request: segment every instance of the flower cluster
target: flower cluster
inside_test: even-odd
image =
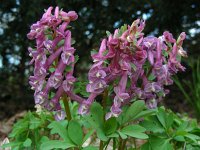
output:
[[[36,40],[36,48],[28,48],[31,58],[32,56],[31,64],[34,63],[34,75],[30,76],[30,80],[29,82],[35,92],[34,96],[36,105],[39,105],[47,109],[51,110],[55,109],[58,114],[62,114],[61,109],[59,102],[60,97],[65,93],[70,96],[73,100],[80,102],[84,99],[72,93],[73,84],[76,80],[73,74],[75,59],[74,55],[75,49],[71,45],[72,42],[71,37],[71,32],[67,29],[68,25],[71,21],[75,21],[78,17],[74,10],[67,13],[63,11],[56,7],[53,15],[52,13],[53,7],[49,7],[43,15],[40,21],[37,22],[31,26],[31,30],[27,36],[30,40]],[[48,99],[51,98],[51,100]]]
[[[186,56],[186,52],[183,51],[182,44],[186,36],[184,32],[182,32],[176,41],[170,32],[165,32],[158,38],[153,36],[145,37],[142,31],[145,26],[145,22],[138,19],[139,20],[134,21],[131,26],[124,25],[121,29],[116,29],[113,35],[109,34],[107,39],[103,39],[98,53],[92,55],[93,61],[94,63],[89,71],[88,77],[89,83],[87,86],[87,92],[90,92],[90,96],[87,100],[82,102],[79,112],[83,114],[88,112],[89,107],[97,96],[103,92],[108,86],[114,86],[114,100],[109,112],[106,117],[117,116],[121,113],[121,106],[128,104],[135,99],[140,99],[144,100],[149,108],[153,108],[157,106],[157,102],[161,100],[169,91],[164,88],[164,86],[169,85],[173,83],[171,76],[175,74],[179,71],[184,71],[185,68],[180,64],[180,56]]]
[[[75,50],[71,45],[71,33],[68,29],[68,24],[78,18],[77,14],[73,10],[67,13],[56,7],[53,15],[51,6],[44,14],[40,20],[31,26],[31,31],[27,35],[29,39],[36,41],[36,47],[28,49],[32,58],[31,63],[34,63],[34,75],[30,77],[30,83],[35,92],[34,96],[36,104],[41,106],[50,110],[56,109],[61,118],[64,116],[59,103],[59,99],[65,94],[72,99],[80,103],[79,112],[81,114],[88,113],[90,106],[98,95],[102,94],[108,87],[113,87],[113,90],[109,96],[114,99],[109,113],[107,113],[106,118],[109,118],[113,116],[117,117],[121,112],[122,105],[127,105],[136,99],[140,99],[144,100],[149,108],[153,108],[157,106],[157,104],[169,91],[164,87],[173,83],[171,76],[175,74],[179,71],[184,71],[185,68],[180,64],[180,60],[181,56],[188,56],[181,46],[186,36],[184,32],[180,34],[177,40],[173,38],[172,34],[166,31],[159,37],[147,36],[146,38],[142,32],[145,26],[145,22],[139,19],[134,21],[131,26],[124,25],[120,29],[116,29],[113,35],[109,33],[108,37],[102,40],[99,51],[91,55],[94,63],[90,69],[88,75],[89,82],[85,90],[90,94],[86,100],[73,93],[73,84],[77,79],[73,76],[75,60],[74,54]]]

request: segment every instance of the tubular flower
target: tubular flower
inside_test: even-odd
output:
[[[113,35],[111,33],[107,39],[103,39],[100,47],[98,52],[92,55],[93,61],[94,63],[89,71],[88,75],[89,83],[87,86],[87,91],[92,94],[88,99],[84,101],[80,107],[80,113],[87,113],[90,106],[96,97],[97,96],[103,93],[103,92],[109,85],[114,86],[113,94],[115,95],[113,101],[110,111],[106,116],[107,119],[113,116],[117,117],[121,112],[121,108],[122,106],[130,103],[132,99],[140,98],[144,100],[149,108],[153,108],[156,107],[158,102],[168,93],[164,86],[169,85],[173,83],[171,77],[173,75],[179,71],[184,71],[184,67],[180,63],[176,56],[186,56],[186,52],[183,50],[182,45],[183,41],[185,38],[185,34],[181,32],[181,34],[177,41],[173,38],[172,34],[167,31],[163,33],[163,35],[159,37],[144,37],[144,34],[142,32],[145,26],[145,22],[138,19],[139,20],[134,21],[131,26],[124,25],[121,29],[116,29]]]
[[[52,15],[53,7],[49,7],[43,15],[41,19],[31,26],[31,31],[26,36],[31,40],[35,40],[36,44],[35,49],[29,47],[28,50],[32,58],[31,63],[32,65],[34,62],[34,75],[29,77],[30,81],[29,82],[35,92],[34,96],[35,100],[35,103],[40,105],[44,108],[51,110],[56,110],[56,116],[55,114],[56,119],[60,119],[65,116],[63,112],[59,103],[59,100],[62,95],[67,92],[68,95],[71,95],[73,100],[81,101],[83,100],[79,96],[72,93],[73,87],[73,83],[77,80],[73,76],[73,71],[75,60],[74,55],[75,49],[71,45],[71,32],[66,28],[71,21],[75,21],[78,17],[75,11],[71,11],[67,13],[63,11],[56,7],[54,12]],[[71,67],[70,71],[65,70],[67,66]]]
[[[60,97],[64,94],[67,94],[69,98],[80,103],[79,112],[81,114],[87,114],[91,105],[97,96],[101,94],[109,87],[115,87],[109,91],[113,99],[110,109],[106,116],[106,120],[112,116],[117,117],[122,111],[122,106],[129,104],[136,99],[140,99],[144,100],[149,108],[153,108],[157,106],[157,104],[169,91],[164,87],[167,85],[171,85],[173,82],[171,77],[179,71],[183,71],[186,69],[181,65],[179,57],[183,56],[186,57],[187,55],[182,46],[183,42],[186,37],[185,32],[181,33],[176,41],[171,32],[165,31],[161,37],[147,36],[146,38],[142,32],[145,26],[145,21],[138,19],[133,22],[131,26],[127,25],[122,26],[120,29],[116,29],[113,34],[109,34],[108,37],[102,40],[100,47],[97,53],[91,55],[93,63],[88,73],[88,79],[89,81],[86,87],[86,91],[89,93],[89,97],[85,99],[73,93],[73,86],[77,79],[73,76],[75,60],[74,54],[75,50],[71,43],[71,32],[67,29],[68,25],[71,21],[75,21],[78,17],[75,11],[65,12],[57,7],[52,15],[53,7],[49,7],[43,15],[41,20],[32,25],[30,31],[27,36],[30,40],[35,40],[36,44],[35,48],[27,48],[32,58],[30,64],[34,64],[34,75],[29,78],[29,82],[35,92],[35,103],[50,110],[57,110],[56,119],[60,119],[65,116],[59,104]]]

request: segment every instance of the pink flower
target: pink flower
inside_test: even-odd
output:
[[[65,92],[70,91],[71,91],[74,83],[76,81],[76,77],[75,79],[72,75],[68,74],[66,77],[66,80],[63,81],[63,86],[62,84],[64,91],[67,91]]]
[[[73,83],[75,82],[75,78],[73,77],[74,59],[74,55],[75,49],[71,45],[71,32],[67,28],[68,24],[72,21],[76,20],[78,18],[77,14],[73,10],[67,13],[61,10],[57,6],[55,9],[54,14],[52,14],[53,7],[49,7],[43,15],[41,19],[31,26],[31,30],[27,35],[28,38],[36,41],[36,49],[28,48],[29,53],[32,58],[31,63],[32,65],[34,62],[34,75],[30,77],[30,81],[29,82],[35,92],[35,103],[40,105],[44,108],[51,110],[58,110],[56,117],[58,119],[64,118],[62,112],[60,111],[61,107],[59,101],[64,93],[68,95],[71,99],[80,102],[85,100],[73,93]],[[68,66],[72,68],[69,72],[65,72],[65,68]],[[53,97],[48,96],[50,92],[55,93]],[[60,44],[63,40],[65,44]]]

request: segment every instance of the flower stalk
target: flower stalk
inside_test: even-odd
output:
[[[70,110],[69,101],[69,96],[68,98],[66,94],[64,94],[62,98],[63,98],[63,101],[65,109],[67,119],[69,122],[72,118]]]

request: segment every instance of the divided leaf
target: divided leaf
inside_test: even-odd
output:
[[[109,135],[113,133],[117,130],[118,125],[117,124],[116,118],[114,117],[110,118],[104,123],[104,131],[106,135]]]
[[[122,123],[123,124],[130,121],[133,121],[135,116],[139,114],[145,107],[145,104],[143,100],[139,100],[135,102],[128,108],[128,110],[126,112],[124,117]]]
[[[55,134],[55,133],[59,134],[61,138],[65,141],[69,143],[71,142],[68,136],[68,134],[66,128],[58,122],[56,121],[54,121],[50,124],[49,124],[48,128],[52,129],[51,130],[51,134]]]
[[[125,127],[120,131],[123,133],[129,136],[141,139],[147,139],[148,137],[148,135],[144,133],[146,130],[146,129],[141,126],[137,125],[130,125]]]
[[[69,143],[65,141],[55,140],[49,140],[51,141],[47,141],[43,143],[42,142],[40,149],[42,150],[46,150],[57,149],[57,148],[61,149],[65,149],[73,147],[76,147],[71,143]]]
[[[68,125],[68,131],[67,129],[70,138],[76,145],[80,146],[82,144],[83,138],[83,132],[81,126],[77,121],[71,120]]]

